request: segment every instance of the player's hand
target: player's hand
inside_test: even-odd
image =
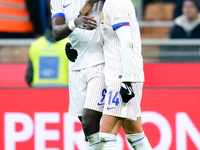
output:
[[[75,22],[76,27],[83,29],[90,30],[96,29],[98,26],[97,22],[94,18],[94,16],[80,16],[80,17],[75,19],[74,24]]]
[[[135,97],[135,95],[131,85],[131,82],[122,82],[120,92],[122,99],[123,102],[126,103],[134,97]]]
[[[75,62],[76,59],[78,55],[77,51],[73,49],[71,49],[71,44],[69,42],[66,44],[65,51],[66,55],[70,61]]]

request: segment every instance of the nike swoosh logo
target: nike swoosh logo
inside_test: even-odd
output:
[[[105,104],[103,103],[99,103],[98,101],[98,104],[99,106]]]
[[[128,91],[129,91],[128,95],[132,95],[132,93],[129,87],[127,87]]]
[[[117,107],[107,107],[107,110],[113,109]]]
[[[70,3],[66,5],[63,5],[63,8],[69,7],[68,6],[72,3]]]

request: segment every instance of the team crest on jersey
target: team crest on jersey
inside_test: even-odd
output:
[[[105,14],[101,13],[101,24],[104,24],[104,15]]]
[[[101,20],[104,20],[104,15],[105,14],[101,13]]]

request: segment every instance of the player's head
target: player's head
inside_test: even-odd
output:
[[[197,18],[198,14],[200,11],[200,4],[199,0],[184,0],[183,6],[182,10],[184,15],[190,20],[195,20],[193,19]]]

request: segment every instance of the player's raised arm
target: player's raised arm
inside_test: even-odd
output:
[[[58,16],[52,19],[52,29],[54,37],[56,40],[60,40],[65,38],[69,36],[72,31],[72,30],[69,29],[68,24],[65,24],[65,19],[63,17],[59,16]]]
[[[69,36],[73,30],[75,30],[76,27],[85,29],[90,30],[96,29],[98,25],[97,26],[97,21],[95,20],[93,16],[82,16],[74,18],[73,18],[69,21],[67,21],[65,20],[66,16],[64,15],[66,15],[63,9],[63,5],[62,5],[61,1],[53,0],[51,0],[51,4],[52,20],[52,28],[54,37],[56,40],[60,40],[65,38]]]
[[[52,26],[53,34],[56,40],[60,40],[65,38],[69,36],[73,30],[77,27],[83,29],[92,30],[97,28],[98,27],[97,22],[94,18],[93,16],[82,16],[78,18],[76,18],[72,20],[67,23],[65,23],[65,21],[64,17],[60,16],[56,16],[56,17],[52,19]]]

